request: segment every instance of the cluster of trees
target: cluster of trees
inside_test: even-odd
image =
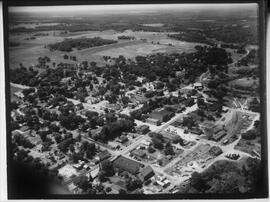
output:
[[[250,130],[246,132],[242,134],[241,133],[241,137],[246,140],[251,140],[255,139],[258,135],[257,133],[256,135],[256,130]]]
[[[249,104],[249,109],[252,111],[256,112],[260,112],[261,111],[261,107],[260,103],[257,98],[253,98],[251,102]]]
[[[90,143],[86,141],[82,142],[82,144],[80,148],[80,152],[84,154],[85,154],[86,158],[93,158],[93,157],[96,153],[97,149],[95,144],[94,143]]]
[[[68,59],[75,61],[77,61],[77,57],[75,56],[69,56],[65,54],[64,53],[63,58],[67,60]]]
[[[60,151],[64,153],[66,153],[69,149],[70,145],[75,143],[76,140],[72,137],[72,134],[66,134],[63,138],[61,135],[61,139],[57,146]]]
[[[12,139],[14,143],[18,145],[19,146],[23,146],[25,148],[33,148],[35,145],[30,142],[32,141],[30,141],[25,137],[21,134],[15,134]]]
[[[74,184],[84,191],[85,192],[87,193],[92,192],[92,182],[91,184],[92,179],[88,179],[85,175],[82,175],[80,176],[74,180]]]
[[[123,35],[116,37],[120,40],[133,40],[136,38],[134,36],[130,36]]]
[[[150,136],[152,136],[151,139],[152,143],[154,148],[161,150],[165,149],[164,148],[164,145],[165,141],[163,136],[159,133],[154,133]]]
[[[29,68],[29,70],[26,69],[21,63],[20,68],[12,69],[8,70],[10,71],[10,81],[16,83],[30,86],[34,86],[32,82],[31,81],[35,78],[38,73],[38,71],[34,71],[34,70]]]
[[[121,119],[116,121],[108,123],[102,127],[102,128],[101,132],[93,137],[93,138],[102,142],[107,142],[108,140],[112,140],[116,138],[117,137],[121,136],[123,132],[131,132],[135,130],[134,128],[135,124],[134,121],[125,119]]]
[[[229,27],[222,26],[216,29],[211,29],[211,28],[203,30],[203,33],[210,38],[214,38],[219,41],[222,41],[226,43],[230,43],[245,44],[245,43],[250,44],[257,44],[258,42],[258,35],[257,30],[259,29],[255,26],[257,25],[252,25],[249,27],[245,28],[241,26],[231,27],[233,26],[227,26]]]
[[[247,56],[246,56],[239,61],[238,61],[237,65],[240,66],[248,66],[250,64],[258,64],[259,60],[258,59],[258,51],[254,49],[252,49]]]
[[[67,115],[63,115],[62,113],[59,117],[59,120],[62,126],[66,128],[66,129],[73,130],[77,129],[80,123],[81,124],[85,122],[85,119],[80,116],[79,116],[74,113],[70,113]]]
[[[35,40],[37,38],[34,36],[29,37],[25,38],[25,40]]]
[[[181,192],[188,193],[192,189],[200,193],[254,193],[259,190],[260,186],[258,186],[260,182],[260,162],[258,159],[248,158],[245,163],[242,164],[242,167],[237,164],[239,163],[227,161],[219,161],[214,164],[202,173],[193,172],[190,183],[186,190],[180,190]]]
[[[114,169],[112,162],[108,160],[105,160],[101,162],[100,165],[100,171],[98,175],[99,180],[102,182],[106,181],[107,180],[109,179],[107,178],[113,176],[115,172]]]
[[[190,42],[204,43],[209,45],[213,45],[215,44],[211,42],[204,36],[199,32],[198,31],[194,32],[196,31],[187,31],[185,32],[184,32],[176,34],[168,34],[168,37],[178,40]]]
[[[51,51],[57,50],[61,51],[68,52],[72,51],[73,48],[77,48],[78,50],[93,47],[100,46],[108,44],[117,43],[117,41],[105,39],[103,39],[99,37],[95,37],[93,38],[81,38],[69,39],[65,39],[64,41],[52,44],[49,44],[48,47],[49,47]]]

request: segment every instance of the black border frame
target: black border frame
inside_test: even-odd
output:
[[[83,0],[76,1],[68,0],[44,1],[46,0],[33,1],[35,0],[21,1],[18,0],[12,1],[3,0],[3,12],[4,44],[5,72],[5,93],[6,103],[7,149],[7,179],[9,179],[11,174],[10,170],[11,154],[11,137],[9,134],[11,133],[10,126],[10,107],[9,64],[9,55],[8,40],[9,36],[8,29],[8,7],[13,6],[33,6],[82,5],[101,5],[124,4],[160,4],[191,3],[189,4],[204,3],[208,4],[215,3],[257,3],[259,12],[258,22],[259,24],[259,35],[260,69],[261,76],[260,81],[261,117],[262,133],[263,133],[261,141],[262,147],[261,163],[262,169],[262,179],[260,179],[262,186],[261,193],[243,194],[198,194],[154,194],[148,195],[136,194],[118,195],[120,194],[110,195],[53,195],[46,195],[38,197],[32,196],[26,199],[126,199],[132,200],[145,199],[149,200],[170,199],[168,200],[177,199],[240,199],[263,198],[268,198],[269,195],[268,190],[268,178],[267,127],[266,100],[266,25],[267,11],[266,9],[267,5],[266,0],[229,0],[228,2],[225,0],[192,0],[192,2],[187,0],[151,0],[147,1],[139,0],[100,0],[102,1],[95,0],[91,1]],[[8,180],[7,184],[8,192],[8,199],[25,199],[27,198],[19,198],[13,195],[10,185],[11,184]]]

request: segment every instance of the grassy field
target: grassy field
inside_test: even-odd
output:
[[[65,52],[57,51],[52,52],[44,46],[49,44],[59,42],[69,37],[71,38],[86,37],[92,38],[93,37],[100,37],[106,39],[112,39],[116,40],[119,35],[133,36],[138,40],[126,41],[122,41],[122,40],[115,44],[106,45],[99,47],[95,47],[82,50],[77,50],[67,53],[69,55],[76,56],[78,61],[88,60],[89,62],[94,61],[99,65],[104,65],[105,63],[102,56],[106,55],[116,57],[122,55],[132,59],[138,55],[146,55],[158,52],[166,52],[170,53],[175,52],[190,52],[194,51],[194,47],[197,43],[182,42],[176,40],[168,39],[167,34],[169,33],[148,32],[138,31],[134,32],[130,30],[127,30],[123,32],[117,32],[113,30],[108,30],[104,31],[90,31],[61,34],[57,31],[50,31],[48,36],[38,36],[33,40],[25,40],[25,38],[30,37],[36,33],[28,34],[14,34],[10,36],[10,41],[20,43],[20,46],[9,48],[9,60],[10,68],[18,68],[21,62],[26,67],[37,65],[37,58],[46,56],[50,58],[52,62],[48,65],[51,67],[53,62],[57,64],[61,62],[78,63],[73,61],[62,59]],[[140,40],[145,38],[147,42]],[[167,45],[171,42],[172,46]],[[157,44],[158,41],[161,44]]]
[[[257,85],[259,84],[259,80],[258,78],[254,79],[249,77],[245,78],[242,78],[235,80],[231,82],[228,83],[231,85],[237,87],[242,87],[253,88]]]

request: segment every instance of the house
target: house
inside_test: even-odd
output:
[[[150,115],[151,118],[154,119],[159,120],[161,124],[161,122],[166,122],[170,120],[174,115],[174,113],[163,109],[158,111],[153,111]]]
[[[145,134],[150,131],[150,130],[148,125],[142,125],[137,128],[137,132],[140,134]]]
[[[152,124],[157,126],[161,125],[161,124],[160,120],[155,119],[151,118],[147,118],[146,121],[146,123]]]
[[[154,176],[155,174],[151,166],[146,166],[145,168],[141,169],[140,174],[139,172],[138,176],[141,181],[145,181]]]
[[[128,139],[125,135],[121,135],[119,138],[118,142],[122,143],[122,144],[128,141]]]
[[[26,126],[22,126],[20,129],[20,131],[25,132],[29,130],[30,129],[29,126],[25,125]]]
[[[105,150],[101,152],[97,155],[100,161],[102,161],[109,158],[111,155],[108,151],[109,150]]]
[[[131,151],[131,154],[136,157],[143,158],[147,155],[146,154],[143,150],[139,149],[135,149]]]
[[[197,82],[195,83],[194,84],[194,89],[199,90],[203,90],[203,86],[202,83]]]
[[[201,129],[200,131],[200,129],[196,127],[196,128],[189,129],[189,132],[197,135],[201,135],[203,133]]]
[[[120,156],[117,157],[113,162],[113,167],[120,170],[121,171],[126,171],[131,174],[135,175],[139,172],[140,168],[144,166],[144,165],[131,159],[125,157],[120,155]]]
[[[147,146],[148,146],[152,143],[149,141],[143,140],[142,139],[141,144],[143,144]]]
[[[162,134],[164,138],[169,139],[171,141],[175,140],[175,137],[176,139],[178,135],[175,135],[178,133],[176,133],[165,131],[164,130],[160,133]]]

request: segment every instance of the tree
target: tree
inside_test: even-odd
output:
[[[143,183],[138,179],[133,180],[129,178],[129,179],[126,184],[127,189],[131,191],[132,191],[138,188],[141,188]]]
[[[101,170],[105,172],[103,173],[107,176],[112,176],[114,173],[114,169],[111,161],[107,160],[105,160],[100,163],[101,165]]]
[[[113,190],[109,187],[106,187],[105,191],[108,193],[112,191]]]
[[[171,144],[170,143],[169,141],[165,146],[165,150],[164,151],[165,155],[174,155],[175,153]]]
[[[69,151],[73,153],[75,150],[74,146],[75,145],[71,144],[69,146]]]
[[[154,138],[153,136],[152,141],[154,148],[156,148],[160,150],[162,150],[164,147],[163,143],[159,138],[155,137]]]
[[[60,143],[62,141],[62,137],[60,133],[56,132],[54,132],[53,134],[54,140],[55,138],[56,143]]]
[[[119,189],[119,194],[127,194],[127,192],[123,189]]]
[[[205,190],[208,186],[206,186],[206,183],[202,178],[201,174],[197,173],[199,172],[194,172],[191,177],[190,184],[196,189],[201,192],[201,191]]]
[[[103,182],[107,181],[108,178],[107,177],[105,171],[104,172],[103,170],[98,173],[98,179],[101,181],[99,182]]]
[[[150,153],[154,153],[156,150],[151,146],[148,147],[148,152]]]
[[[91,184],[86,176],[82,175],[80,176],[74,180],[74,184],[76,185],[84,191],[85,191],[89,188],[92,188],[92,184]]]

